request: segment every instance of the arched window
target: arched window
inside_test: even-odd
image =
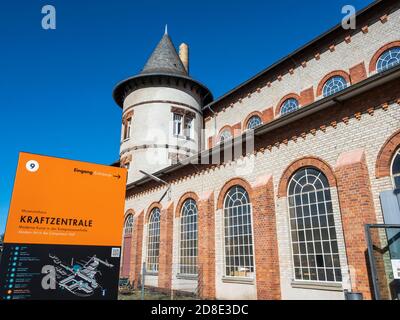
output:
[[[284,115],[297,110],[299,107],[298,101],[294,98],[289,98],[283,102],[280,112],[281,115]]]
[[[298,170],[291,179],[288,189],[288,203],[290,218],[291,240],[293,257],[294,275],[296,280],[331,282],[341,282],[342,280],[338,247],[332,204],[331,194],[328,180],[322,172],[314,168],[309,167]]]
[[[180,273],[193,275],[197,274],[197,265],[198,243],[198,211],[196,203],[193,199],[187,199],[184,203],[182,207],[181,218],[181,230],[180,253]]]
[[[399,149],[393,159],[391,170],[394,188],[396,189],[400,189],[400,149]]]
[[[382,72],[391,68],[399,64],[400,64],[400,47],[394,47],[387,50],[378,58],[376,68],[378,72]]]
[[[248,194],[245,189],[240,186],[233,186],[228,192],[225,198],[224,205],[224,233],[225,255],[225,275],[231,277],[254,277],[253,244],[252,219],[252,209]]]
[[[334,76],[329,79],[328,79],[324,85],[323,90],[323,96],[326,97],[334,94],[346,88],[348,85],[345,79],[341,76]]]
[[[132,214],[129,214],[126,219],[125,221],[124,230],[124,236],[128,236],[132,234],[132,230],[133,224],[134,219]]]
[[[256,115],[255,115],[251,117],[250,118],[247,123],[247,129],[254,129],[262,124],[262,121],[260,117]]]
[[[231,139],[232,137],[232,135],[229,129],[225,129],[220,135],[219,143],[223,143]]]
[[[159,258],[160,236],[160,212],[159,208],[154,208],[151,213],[148,224],[147,247],[147,271],[152,272],[158,272],[159,262]]]

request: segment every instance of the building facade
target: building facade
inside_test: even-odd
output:
[[[396,1],[378,1],[357,14],[357,28],[349,31],[337,26],[216,100],[205,86],[189,76],[188,46],[181,44],[179,55],[166,32],[140,74],[118,84],[114,91],[114,99],[122,109],[122,125],[120,165],[128,169],[125,222],[121,276],[130,278],[136,286],[140,281],[142,265],[146,264],[146,285],[166,291],[170,290],[196,292],[206,299],[344,299],[344,291],[361,292],[366,300],[374,298],[366,252],[365,224],[386,223],[380,196],[382,192],[400,188],[400,27],[400,3]]]

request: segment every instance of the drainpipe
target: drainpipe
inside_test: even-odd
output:
[[[217,128],[216,117],[216,112],[213,111],[210,105],[208,105],[207,108],[208,109],[212,112],[214,120],[214,133],[216,136],[217,132]]]

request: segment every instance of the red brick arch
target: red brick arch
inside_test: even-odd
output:
[[[370,62],[369,67],[369,72],[371,73],[375,71],[376,71],[376,65],[379,58],[385,51],[391,48],[396,47],[400,47],[400,41],[394,41],[389,43],[388,43],[379,49],[373,56]]]
[[[380,150],[377,157],[376,164],[375,173],[377,178],[387,177],[391,175],[391,163],[396,152],[400,146],[400,129],[398,131],[391,135],[386,141]]]
[[[189,199],[193,199],[196,203],[197,205],[199,198],[196,193],[192,192],[187,192],[181,196],[176,207],[175,216],[177,218],[179,218],[181,214],[181,210],[183,205],[185,201]]]
[[[234,135],[234,132],[233,127],[229,125],[225,125],[225,126],[221,128],[218,134],[217,138],[217,142],[221,141],[220,140],[220,137],[222,133],[226,130],[229,130],[233,139]]]
[[[247,126],[250,119],[251,118],[254,116],[258,116],[261,120],[263,123],[263,115],[262,113],[258,111],[253,111],[255,112],[250,113],[246,118],[244,121],[242,126],[243,130],[243,131],[247,130]]]
[[[241,178],[234,178],[225,183],[225,184],[220,191],[218,198],[217,205],[217,209],[222,209],[224,200],[226,194],[230,188],[236,185],[238,185],[244,188],[247,192],[249,194],[250,200],[253,204],[253,190],[250,184],[245,180]]]
[[[301,168],[306,167],[314,167],[319,170],[323,172],[327,178],[331,187],[336,185],[336,178],[334,172],[327,162],[317,157],[310,156],[295,160],[285,170],[280,180],[278,188],[278,197],[286,197],[287,193],[287,190],[290,179],[295,172]]]
[[[275,115],[276,117],[280,115],[280,113],[283,103],[288,99],[293,98],[297,100],[299,104],[299,108],[301,106],[300,104],[301,98],[298,94],[292,93],[285,95],[279,102],[275,109]]]
[[[134,216],[135,216],[135,211],[133,209],[129,209],[125,212],[124,217],[124,224],[125,222],[127,217],[131,214]]]
[[[335,76],[340,76],[344,78],[348,84],[351,84],[351,81],[350,76],[346,71],[342,70],[336,70],[327,74],[320,82],[317,88],[317,97],[321,96],[323,92],[323,88],[326,82],[331,78]]]
[[[159,208],[159,209],[161,213],[162,207],[162,205],[158,202],[153,202],[149,207],[146,213],[145,220],[144,222],[147,223],[151,213],[154,208]]]

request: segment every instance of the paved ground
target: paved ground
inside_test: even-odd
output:
[[[145,300],[172,300],[170,295],[168,295],[160,293],[148,291],[146,291],[145,294]],[[135,291],[134,293],[130,294],[119,294],[118,299],[119,300],[140,300],[141,298],[141,292],[139,291]],[[188,296],[176,295],[173,298],[173,300],[194,300],[196,299],[192,296]]]

